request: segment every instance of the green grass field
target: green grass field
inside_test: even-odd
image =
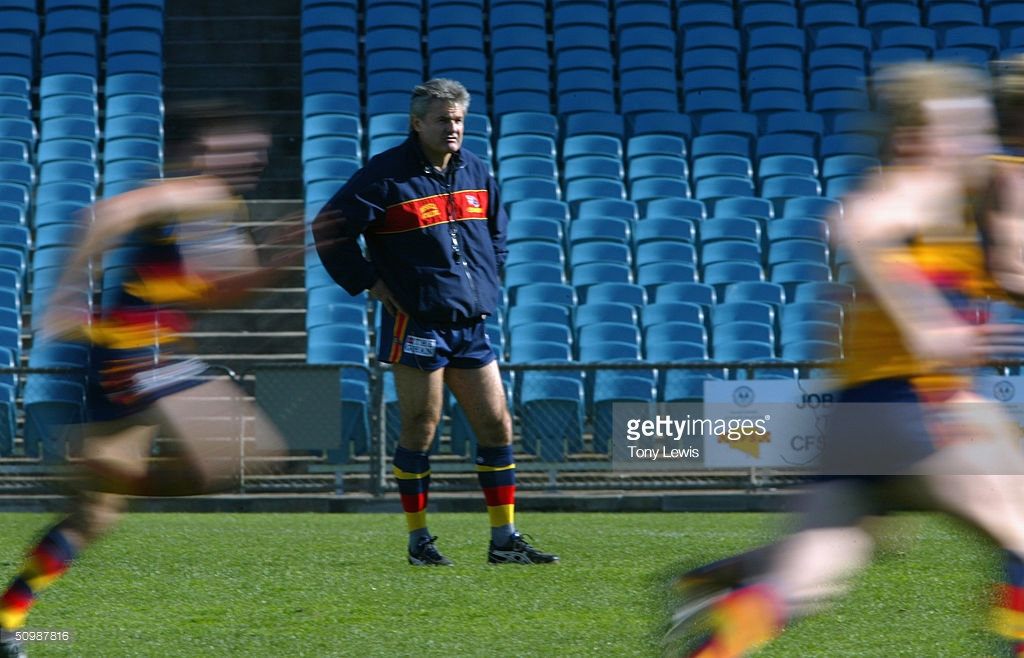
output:
[[[184,656],[523,657],[659,657],[658,632],[666,612],[666,574],[756,545],[779,535],[785,517],[765,514],[521,514],[517,521],[538,547],[561,554],[560,566],[486,566],[487,527],[485,514],[432,514],[430,526],[455,568],[415,569],[404,562],[404,522],[399,515],[233,514],[137,514],[83,556],[65,578],[44,594],[28,622],[31,629],[73,629],[74,644],[31,643],[30,657]],[[999,570],[995,553],[969,533],[937,516],[907,515],[902,530],[885,532],[878,559],[847,598],[827,613],[793,626],[760,657],[985,656],[992,642],[983,629],[988,580]],[[54,517],[37,514],[2,514],[0,557],[4,580],[15,572],[27,543]]]

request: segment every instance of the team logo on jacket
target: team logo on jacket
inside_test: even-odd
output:
[[[474,195],[466,195],[466,200],[469,205],[474,208],[480,208],[481,204],[478,198]]]
[[[420,217],[423,219],[428,219],[436,217],[441,214],[436,204],[430,203],[421,205],[419,209]]]

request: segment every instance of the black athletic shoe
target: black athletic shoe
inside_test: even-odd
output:
[[[453,566],[453,562],[440,553],[437,549],[435,543],[438,537],[434,537],[426,538],[419,543],[415,550],[410,549],[408,557],[409,564],[417,566]]]
[[[0,658],[27,658],[27,654],[22,643],[16,641],[11,637],[6,636],[12,632],[0,630]]]
[[[491,542],[488,553],[488,563],[495,564],[513,563],[522,564],[558,563],[559,559],[557,555],[543,552],[536,549],[528,543],[521,534],[517,533],[512,536],[508,545],[500,547]]]

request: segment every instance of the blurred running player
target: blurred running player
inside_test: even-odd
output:
[[[264,126],[228,103],[196,103],[168,117],[166,132],[168,166],[175,175],[98,202],[91,210],[95,221],[84,227],[81,240],[36,332],[37,341],[70,341],[86,345],[90,356],[87,377],[87,423],[81,431],[83,467],[69,515],[46,531],[0,599],[0,657],[25,656],[11,632],[21,628],[40,591],[60,577],[81,551],[114,526],[125,510],[125,495],[159,496],[200,494],[237,486],[242,470],[239,417],[255,417],[266,429],[257,440],[246,441],[245,454],[266,466],[284,445],[268,421],[233,383],[207,376],[207,365],[186,355],[181,334],[189,325],[189,309],[229,303],[274,276],[279,267],[301,259],[293,252],[261,265],[257,247],[234,223],[245,216],[242,195],[256,183],[265,165],[270,136]],[[67,292],[90,284],[79,279],[108,249],[130,249],[130,267],[114,300],[94,316]],[[175,446],[170,455],[150,459],[157,437]]]
[[[678,583],[685,596],[666,640],[684,655],[699,658],[746,656],[776,636],[788,621],[844,590],[844,581],[869,561],[874,543],[861,524],[866,516],[900,503],[923,504],[963,520],[994,541],[1003,551],[1007,571],[994,607],[995,629],[1017,655],[1024,655],[1024,503],[1024,460],[1016,443],[1018,431],[996,404],[983,403],[972,391],[972,370],[1012,335],[1013,327],[976,323],[985,299],[1022,291],[1021,262],[983,249],[985,245],[1006,245],[1008,213],[975,212],[990,181],[989,157],[997,150],[996,127],[988,78],[968,68],[916,62],[883,70],[873,84],[878,108],[889,127],[885,168],[844,201],[844,216],[835,223],[860,277],[845,358],[839,367],[840,400],[829,420],[820,482],[808,500],[799,531],[780,543],[720,561],[684,574]]]

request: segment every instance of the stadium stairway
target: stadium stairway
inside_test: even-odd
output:
[[[274,137],[267,168],[259,188],[250,195],[251,231],[258,237],[275,217],[302,210],[301,125],[301,73],[299,43],[300,20],[293,4],[268,0],[253,0],[243,3],[209,3],[204,0],[177,0],[166,3],[164,94],[170,112],[176,101],[214,97],[237,99],[270,124]],[[304,282],[301,263],[267,287],[234,308],[203,311],[189,335],[197,355],[242,375],[255,362],[304,360],[306,351]]]
[[[298,199],[302,197],[301,154],[301,110],[300,19],[293,3],[270,0],[252,0],[242,3],[209,3],[204,0],[176,0],[166,4],[164,59],[164,96],[169,105],[178,100],[221,96],[240,100],[259,116],[268,120],[275,136],[268,167],[261,186],[252,196],[263,199]]]

